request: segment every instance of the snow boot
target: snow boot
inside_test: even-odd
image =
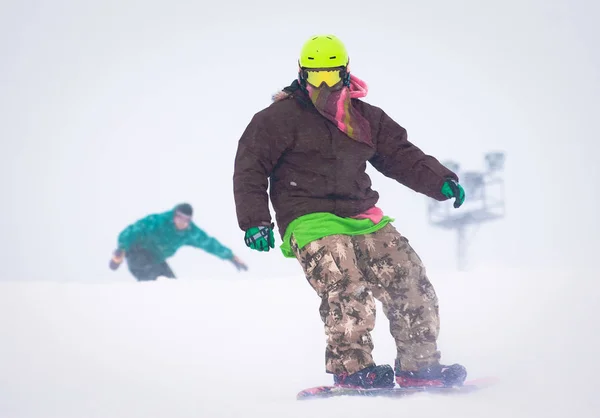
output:
[[[395,369],[396,383],[401,387],[438,387],[461,386],[466,378],[467,374],[466,368],[459,364],[448,365],[450,366],[436,364],[421,368],[417,371],[402,371],[398,360],[396,360]]]
[[[334,385],[339,386],[361,388],[391,388],[395,386],[394,379],[394,371],[391,366],[386,364],[387,365],[373,365],[351,374],[346,373],[342,374],[334,375]]]

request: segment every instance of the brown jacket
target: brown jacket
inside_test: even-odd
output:
[[[281,238],[291,221],[302,215],[315,212],[328,212],[344,217],[357,215],[376,204],[380,195],[371,188],[371,181],[366,172],[367,161],[383,174],[418,192],[440,201],[447,199],[440,191],[446,178],[458,179],[456,174],[446,168],[434,157],[427,155],[407,140],[407,132],[379,108],[357,99],[352,100],[354,107],[370,122],[374,147],[351,139],[342,132],[332,123],[319,114],[304,91],[295,82],[286,89],[290,97],[277,101],[255,114],[239,140],[233,176],[235,202],[239,227],[244,230],[254,226],[271,224],[271,219],[268,202],[267,187],[270,178],[270,196]]]

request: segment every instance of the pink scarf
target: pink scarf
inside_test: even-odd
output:
[[[350,87],[345,86],[338,90],[333,91],[327,88],[316,88],[307,83],[306,87],[310,98],[316,109],[326,118],[334,123],[343,132],[348,136],[353,139],[373,147],[370,124],[352,105],[351,99],[365,97],[368,92],[367,83],[350,74]]]
[[[357,219],[370,219],[374,224],[378,224],[382,219],[384,215],[382,210],[378,207],[374,206],[364,212],[355,216],[351,217]]]

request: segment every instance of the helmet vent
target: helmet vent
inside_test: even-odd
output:
[[[330,59],[335,59],[338,57],[336,56],[331,56]]]
[[[314,57],[306,57],[310,60],[314,60]]]

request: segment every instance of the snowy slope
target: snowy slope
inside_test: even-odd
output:
[[[592,313],[598,285],[589,274],[525,272],[507,270],[500,272],[451,273],[429,272],[442,303],[442,333],[439,344],[446,362],[461,362],[467,366],[471,377],[494,375],[503,379],[503,384],[479,393],[453,398],[419,395],[409,399],[336,399],[301,402],[294,400],[298,389],[331,381],[323,371],[323,333],[317,310],[319,301],[301,276],[266,280],[249,274],[223,279],[184,279],[146,283],[114,281],[88,283],[0,282],[0,418],[101,417],[362,417],[366,416],[447,417],[600,417],[600,402],[591,385],[598,374],[598,321]],[[381,313],[374,333],[376,362],[392,362],[395,350],[387,331],[387,321]]]

